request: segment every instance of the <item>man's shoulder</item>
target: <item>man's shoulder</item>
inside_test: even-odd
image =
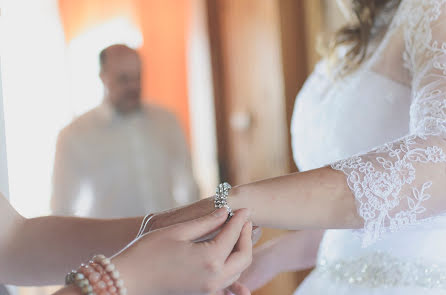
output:
[[[150,118],[158,123],[178,124],[177,119],[174,113],[167,109],[161,106],[152,104],[144,104],[143,108],[148,118]]]
[[[98,107],[96,107],[76,117],[66,126],[61,130],[60,135],[65,136],[75,136],[79,134],[84,134],[87,132],[91,132],[98,126],[101,121],[100,111]]]

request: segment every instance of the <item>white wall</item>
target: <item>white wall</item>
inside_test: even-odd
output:
[[[219,180],[218,169],[215,114],[210,50],[210,46],[208,37],[206,8],[204,0],[194,0],[192,3],[192,21],[190,31],[190,37],[188,47],[188,84],[192,142],[192,157],[195,176],[201,190],[201,196],[207,196],[214,193],[215,188]]]
[[[48,214],[51,191],[51,182],[56,140],[59,131],[76,116],[99,104],[102,99],[102,92],[98,72],[98,54],[103,47],[116,43],[125,43],[138,46],[142,41],[139,31],[125,20],[117,18],[98,25],[66,44],[59,13],[57,0],[0,0],[2,6],[0,30],[0,49],[2,58],[3,92],[8,158],[10,201],[19,213],[27,217],[34,217]]]
[[[8,179],[7,164],[6,143],[5,128],[4,119],[3,100],[2,93],[1,70],[1,57],[0,59],[0,191],[4,196],[9,197],[9,190]]]
[[[57,133],[66,124],[70,121],[73,115],[70,111],[68,98],[66,93],[65,56],[65,42],[58,12],[57,0],[3,0],[0,30],[0,46],[2,61],[2,78],[4,117],[6,131],[10,201],[18,212],[27,217],[32,217],[48,214],[51,183],[51,175],[53,158]]]

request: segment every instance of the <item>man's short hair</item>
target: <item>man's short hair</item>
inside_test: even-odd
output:
[[[106,58],[106,51],[108,47],[103,49],[102,49],[99,55],[99,62],[100,70],[102,73],[103,68],[105,64]]]
[[[136,51],[135,50],[124,44],[113,44],[115,45],[111,45],[101,50],[100,54],[99,55],[99,61],[100,71],[102,72],[104,68],[106,62],[107,56],[107,50],[113,47],[122,47],[128,49],[132,51]]]

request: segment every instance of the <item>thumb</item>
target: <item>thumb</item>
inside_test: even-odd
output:
[[[227,218],[228,214],[226,208],[222,208],[217,210],[212,213],[197,219],[192,220],[187,222],[181,223],[175,226],[177,233],[178,237],[183,240],[194,241],[200,238],[200,240],[206,240],[202,237],[215,231],[224,224]]]

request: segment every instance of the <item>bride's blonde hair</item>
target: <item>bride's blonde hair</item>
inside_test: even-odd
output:
[[[379,15],[393,9],[398,6],[401,0],[350,0],[352,3],[352,13],[354,16],[354,21],[344,26],[331,37],[323,53],[332,60],[337,60],[337,64],[341,67],[340,71],[345,75],[357,69],[366,58],[367,54],[367,50],[370,42],[376,34],[373,30],[376,24],[377,19]],[[339,54],[337,50],[341,45],[346,45],[348,50],[341,61],[337,58]]]

